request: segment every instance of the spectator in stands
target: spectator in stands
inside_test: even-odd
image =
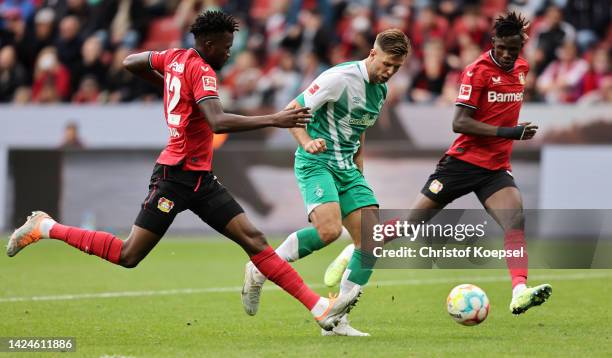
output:
[[[98,33],[111,49],[120,46],[126,47],[132,49],[137,47],[142,41],[146,35],[148,27],[150,23],[151,15],[142,0],[107,0],[102,3],[99,16],[101,22],[100,26],[103,30]]]
[[[27,85],[27,73],[23,66],[17,62],[16,51],[14,47],[10,45],[0,48],[0,102],[12,102],[15,92],[19,89]]]
[[[45,0],[43,6],[47,7],[52,8],[56,11],[57,17],[60,19],[64,18],[68,16],[75,16],[84,27],[88,24],[92,23],[95,19],[92,19],[89,5],[86,0]],[[96,3],[93,0],[92,3]]]
[[[59,62],[56,49],[52,47],[47,47],[41,51],[35,65],[34,74],[34,81],[32,89],[32,101],[40,103],[49,103],[60,102],[69,98],[70,92],[70,72]]]
[[[301,76],[298,70],[295,57],[291,52],[282,49],[279,59],[279,66],[274,68],[267,74],[260,79],[258,84],[258,88],[268,94],[271,103],[275,111],[281,110],[298,95],[301,83]]]
[[[461,76],[462,71],[470,64],[475,61],[482,52],[480,47],[473,43],[463,48],[461,52],[459,58],[451,57],[448,58],[450,67],[449,71],[445,78],[442,93],[437,102],[440,104],[445,104],[449,105],[454,104],[457,99]]]
[[[418,19],[413,27],[411,39],[415,48],[415,55],[422,60],[424,47],[429,41],[436,40],[441,40],[445,39],[448,33],[449,27],[448,21],[444,18],[436,14],[434,8],[430,7],[425,7],[418,13]]]
[[[598,89],[592,91],[580,98],[579,104],[590,105],[590,104],[607,103],[609,104],[612,103],[612,75],[609,74],[601,79]]]
[[[475,6],[465,8],[463,15],[456,19],[452,26],[452,30],[448,33],[447,40],[447,49],[455,53],[460,53],[464,48],[475,44],[483,48],[489,45],[490,41],[489,28],[490,27],[485,18],[482,17],[479,11],[479,8]]]
[[[35,11],[35,7],[33,1],[29,0],[4,0],[0,2],[0,15],[10,12],[17,12],[21,15],[19,16],[24,19],[24,22],[28,23],[33,15]]]
[[[579,95],[579,86],[581,80],[588,70],[588,63],[577,56],[577,49],[575,43],[571,42],[566,42],[562,47],[557,50],[557,55],[558,59],[549,64],[537,81],[537,87],[539,91],[548,103],[568,103],[575,102]]]
[[[253,52],[249,51],[243,51],[236,59],[235,65],[231,69],[224,81],[224,86],[231,91],[232,97],[235,101],[234,110],[243,113],[252,113],[251,111],[257,110],[262,103],[263,98],[261,93],[257,88],[258,81],[262,74],[255,56]]]
[[[29,56],[28,55],[28,49],[27,28],[26,23],[22,17],[19,9],[10,9],[1,14],[5,27],[1,45],[3,46],[11,44],[15,47],[17,54],[18,61],[23,64],[27,65]]]
[[[73,103],[81,104],[96,103],[100,101],[100,87],[95,77],[91,75],[87,75],[82,78],[78,89],[71,99]]]
[[[432,39],[425,44],[422,68],[414,80],[409,96],[412,101],[418,103],[426,103],[435,101],[442,91],[448,69],[445,59],[444,42],[440,39]]]
[[[79,33],[81,27],[78,18],[73,15],[69,15],[61,20],[59,24],[59,36],[56,43],[58,57],[61,63],[72,73],[76,73],[82,61],[81,51],[82,43]]]
[[[598,90],[601,86],[603,79],[612,75],[612,68],[610,54],[610,49],[603,47],[596,49],[590,58],[589,69],[582,79],[581,82],[581,89],[580,94],[583,95],[587,94],[592,91]]]
[[[34,33],[31,45],[32,47],[32,59],[29,65],[32,66],[40,51],[44,48],[53,44],[56,35],[55,22],[55,13],[53,9],[49,8],[41,8],[36,14],[34,20]]]
[[[281,42],[281,46],[290,49],[297,54],[298,62],[302,66],[301,60],[309,53],[315,53],[321,62],[329,63],[329,50],[333,37],[323,25],[323,21],[320,13],[315,10],[302,10],[299,17],[299,25],[295,25],[288,33],[286,38]]]
[[[106,88],[106,80],[108,68],[102,61],[103,53],[102,42],[97,36],[90,36],[84,43],[81,50],[82,61],[72,74],[72,88],[77,88],[85,76],[93,76],[98,84],[101,88]]]
[[[121,46],[115,53],[109,69],[107,75],[106,83],[109,94],[108,97],[108,101],[114,103],[131,101],[138,97],[139,95],[136,88],[140,81],[135,81],[132,75],[129,71],[125,71],[122,62],[130,53],[129,49]]]
[[[54,22],[55,17],[53,9],[47,8],[43,8],[38,11],[34,18],[34,26],[26,26],[25,22],[18,20],[14,23],[15,29],[17,35],[14,42],[17,50],[19,62],[28,70],[27,75],[28,83],[32,83],[32,69],[39,53],[42,48],[52,45],[55,39]]]
[[[538,76],[556,57],[556,49],[566,42],[574,42],[576,37],[574,27],[570,24],[564,21],[561,8],[555,5],[551,5],[546,10],[543,20],[534,30],[532,36],[534,40],[530,44],[528,53],[531,60],[531,68]]]
[[[599,39],[603,39],[610,24],[612,11],[610,10],[612,7],[610,0],[565,0],[564,15],[568,22],[574,26],[577,32],[576,39],[580,50],[585,51],[592,45],[596,43]]]

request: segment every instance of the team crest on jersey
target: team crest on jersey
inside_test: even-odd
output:
[[[312,85],[308,90],[308,92],[312,95],[314,95],[320,88],[316,83]]]
[[[520,84],[523,85],[525,85],[525,76],[523,72],[520,72],[518,76]]]
[[[429,187],[429,191],[433,193],[434,194],[438,194],[443,188],[443,184],[439,181],[436,179],[432,181]]]
[[[317,186],[317,189],[315,191],[315,195],[319,198],[323,197],[324,193],[324,190],[319,186]]]
[[[356,105],[357,105],[361,102],[361,98],[357,96],[353,96],[355,97],[352,97],[352,103]]]
[[[216,78],[211,76],[202,76],[203,88],[204,90],[211,91],[216,91],[217,89]]]
[[[174,206],[174,202],[165,198],[166,197],[161,197],[158,201],[158,206],[157,206],[159,210],[165,213],[169,213],[173,208]]]
[[[461,84],[459,91],[459,93],[458,98],[461,99],[465,100],[469,100],[471,95],[472,90],[472,86],[470,85],[465,84]]]

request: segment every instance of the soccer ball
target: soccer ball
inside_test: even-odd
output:
[[[447,298],[447,309],[450,316],[457,322],[463,325],[470,326],[476,325],[484,321],[486,318],[490,309],[489,300],[485,292],[477,286],[470,284],[463,284],[453,288]]]

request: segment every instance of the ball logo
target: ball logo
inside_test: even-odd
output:
[[[161,197],[158,201],[158,206],[157,206],[159,210],[165,213],[169,213],[173,208],[174,206],[174,202],[165,198],[166,197]]]
[[[459,91],[459,93],[458,98],[461,99],[465,100],[469,100],[471,95],[472,90],[472,86],[470,85],[465,84],[461,84]]]
[[[208,91],[215,91],[217,90],[216,79],[215,77],[209,76],[202,76],[203,88]]]

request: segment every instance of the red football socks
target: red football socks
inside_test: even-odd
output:
[[[261,273],[301,302],[304,306],[311,311],[320,298],[320,296],[310,289],[303,281],[297,272],[270,247],[251,257],[253,263]]]
[[[525,239],[523,230],[512,229],[505,232],[504,250],[522,250],[523,256],[521,257],[507,257],[506,261],[512,280],[512,285],[513,289],[517,285],[526,283],[528,272],[528,258]]]
[[[56,223],[52,227],[49,233],[50,238],[61,240],[82,251],[91,255],[95,255],[116,264],[119,263],[123,241],[109,233],[98,231],[92,231],[64,225]]]

